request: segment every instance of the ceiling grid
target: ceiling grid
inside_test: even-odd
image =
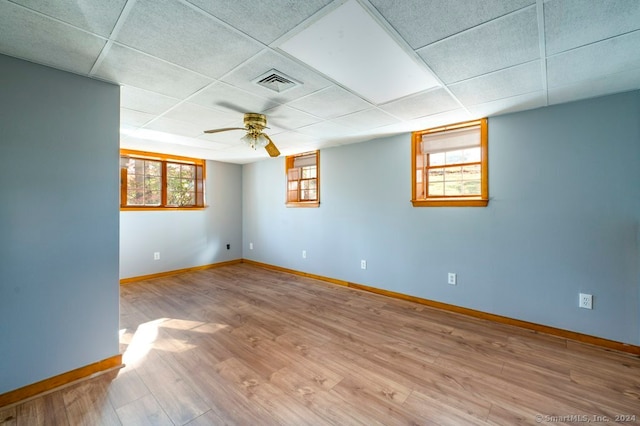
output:
[[[640,89],[640,2],[636,0],[429,0],[307,0],[299,3],[286,0],[113,0],[102,2],[71,0],[0,0],[0,53],[121,85],[121,146],[130,149],[162,150],[169,154],[199,157],[242,164],[266,158],[266,152],[252,151],[239,142],[242,132],[203,134],[204,129],[241,126],[244,111],[268,115],[269,135],[286,155],[468,120],[621,92]],[[346,55],[339,61],[328,54],[320,64],[310,65],[301,53],[291,53],[282,48],[287,42],[340,10],[365,11],[378,27],[370,32],[385,33],[405,56],[434,80],[435,86],[378,98],[376,93],[364,95],[360,85],[342,81],[324,70],[325,65],[349,70],[356,58],[371,60],[369,79],[378,68],[389,69],[390,78],[411,81],[400,61],[384,58],[380,45],[364,45],[357,54]],[[302,84],[280,92],[256,85],[253,80],[273,69]],[[311,53],[326,53],[342,42],[339,30],[332,45]]]

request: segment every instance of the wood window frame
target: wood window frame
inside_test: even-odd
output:
[[[320,206],[320,151],[317,150],[289,156],[285,157],[285,179],[286,183],[285,188],[285,203],[287,207],[316,208]],[[311,155],[311,154],[315,154],[316,164],[316,200],[310,201],[299,201],[299,197],[297,201],[289,201],[289,170],[294,168],[295,159],[299,157]],[[302,179],[298,179],[299,182]]]
[[[161,201],[160,205],[147,206],[135,205],[127,205],[127,168],[120,166],[120,211],[149,211],[168,210],[172,211],[179,210],[202,210],[206,208],[205,199],[206,160],[188,157],[143,151],[124,149],[120,149],[120,160],[124,157],[155,161],[160,161],[162,170],[161,183]],[[168,201],[167,190],[167,163],[191,164],[196,166],[196,180],[195,184],[196,204],[192,206],[177,206],[167,205]]]
[[[411,150],[411,161],[412,197],[411,201],[414,207],[487,207],[489,200],[488,171],[488,121],[486,117],[481,119],[475,120],[418,131],[412,133]],[[481,157],[480,161],[481,171],[480,196],[429,196],[422,198],[417,198],[417,186],[416,182],[417,176],[417,156],[420,151],[420,144],[422,141],[422,136],[426,134],[440,133],[480,125],[480,147]],[[428,189],[428,174],[423,173],[423,185]]]

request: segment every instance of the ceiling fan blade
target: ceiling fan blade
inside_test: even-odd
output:
[[[263,133],[262,133],[269,142],[265,147],[265,149],[270,156],[273,157],[278,157],[280,154],[280,152],[273,142],[269,136]]]
[[[230,102],[222,101],[215,104],[217,105],[224,108],[237,112],[244,113],[246,110]]]
[[[234,128],[224,128],[208,130],[204,131],[204,133],[210,134],[215,133],[233,130],[247,130],[246,128],[242,128],[236,127]]]

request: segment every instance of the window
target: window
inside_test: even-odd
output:
[[[319,151],[318,151],[286,157],[286,175],[287,179],[286,198],[286,205],[293,207],[319,207]]]
[[[488,164],[487,118],[484,119],[414,132],[412,136],[412,202],[415,207],[430,206],[486,206],[488,202]]]
[[[191,209],[204,207],[204,190],[205,164],[204,160],[160,154],[127,150],[121,150],[120,165],[121,175],[121,208],[134,210],[161,209]]]

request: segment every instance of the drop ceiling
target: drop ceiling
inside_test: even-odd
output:
[[[263,150],[253,151],[240,141],[241,130],[204,135],[205,129],[242,126],[242,112],[266,113],[269,123],[268,133],[284,155],[367,140],[433,126],[631,90],[640,89],[640,0],[389,0],[100,0],[0,0],[0,53],[121,85],[121,146],[242,164],[269,157]],[[353,56],[337,50],[350,31],[336,27],[331,35],[313,28],[331,28],[326,22],[337,21],[339,11],[355,14],[345,22],[376,24],[368,30],[376,41],[363,44]],[[256,84],[256,80],[275,69],[297,85],[277,91]],[[364,62],[364,69],[344,79],[334,70],[353,70]],[[391,46],[399,58],[393,61],[381,46]]]

